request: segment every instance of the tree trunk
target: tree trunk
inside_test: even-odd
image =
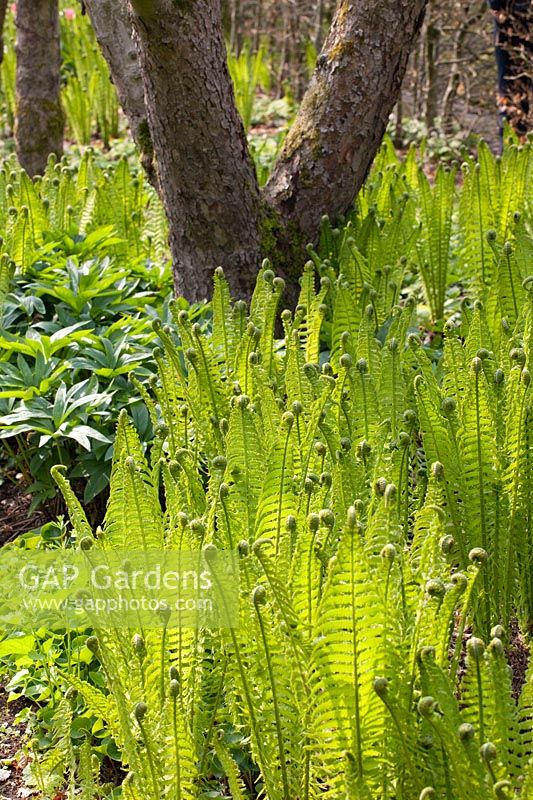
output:
[[[399,149],[403,148],[404,144],[403,114],[403,98],[402,91],[400,91],[394,114],[394,131],[393,142],[395,147]]]
[[[153,159],[153,150],[147,118],[142,76],[135,46],[131,35],[132,25],[126,7],[116,0],[84,0],[84,6],[89,16],[98,42],[108,64],[113,82],[117,91],[119,101],[128,120],[132,136],[139,152],[143,166],[151,182],[155,184],[155,175]]]
[[[531,0],[489,0],[489,4],[493,12],[495,20],[495,32],[496,56],[498,71],[498,103],[501,116],[513,129],[523,142],[529,131],[533,130],[533,78],[531,68],[533,57],[533,8]]]
[[[238,9],[237,8],[237,0],[230,0],[231,4],[230,9],[230,49],[232,52],[236,52],[239,50],[238,41],[237,18]]]
[[[461,81],[461,63],[463,59],[463,52],[465,44],[470,33],[483,19],[486,9],[485,0],[477,0],[477,2],[469,3],[464,10],[464,16],[453,36],[453,44],[450,62],[448,66],[448,81],[441,102],[440,114],[443,132],[447,135],[453,134],[454,114],[454,103],[457,96],[457,91]]]
[[[275,267],[293,287],[297,287],[307,242],[316,241],[323,214],[335,218],[347,212],[362,184],[381,141],[390,114],[398,97],[411,47],[421,25],[427,0],[376,0],[340,1],[307,93],[262,197],[234,101],[233,89],[227,69],[219,0],[128,0],[161,194],[169,221],[176,292],[191,301],[199,301],[210,295],[214,267],[224,266],[234,294],[249,297],[262,255],[271,256]]]
[[[353,2],[342,0],[339,4],[310,85],[265,191],[266,201],[279,215],[284,225],[288,225],[291,238],[295,236],[303,243],[316,240],[321,218],[325,213],[334,219],[348,210],[363,182],[385,131],[389,116],[398,97],[410,50],[422,21],[427,0],[360,0]]]
[[[263,0],[257,0],[255,12],[253,39],[253,50],[258,51],[261,45],[262,32],[263,22]]]
[[[313,41],[314,45],[318,54],[322,46],[323,38],[323,27],[324,5],[324,0],[317,0],[316,6],[315,19],[315,27]]]
[[[241,295],[248,295],[260,259],[260,195],[254,168],[248,152],[244,130],[235,105],[233,89],[227,67],[219,0],[131,0],[132,18],[143,76],[149,123],[157,164],[158,179],[170,226],[170,245],[173,258],[176,292],[192,301],[202,300],[211,293],[213,268],[219,265],[226,267],[232,290]]]
[[[425,39],[427,74],[427,80],[425,88],[425,122],[428,135],[434,127],[436,117],[438,113],[439,85],[438,87],[438,69],[437,64],[440,35],[440,31],[436,24],[432,22],[427,26]]]
[[[16,45],[16,81],[17,103],[15,130],[16,153],[21,164],[31,177],[44,172],[49,154],[62,155],[64,120],[60,102],[60,58],[58,0],[19,0],[17,4],[16,21],[17,32]]]

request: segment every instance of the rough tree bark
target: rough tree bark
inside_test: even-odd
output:
[[[153,150],[147,118],[142,75],[135,45],[131,35],[131,23],[126,6],[115,0],[84,0],[84,7],[90,18],[98,42],[107,61],[120,103],[129,123],[132,136],[137,146],[143,166],[151,182],[155,183],[155,175],[153,159]]]
[[[18,0],[16,15],[16,82],[17,104],[15,126],[15,139],[17,156],[21,164],[31,177],[44,173],[49,154],[61,155],[63,150],[64,118],[60,102],[60,57],[58,0]]]
[[[310,85],[305,95],[296,120],[286,139],[282,151],[265,190],[265,199],[269,207],[278,212],[284,226],[289,226],[289,233],[304,242],[315,241],[322,216],[327,213],[332,219],[346,212],[363,182],[384,134],[389,116],[398,98],[410,51],[422,21],[427,0],[358,0],[354,2],[343,0],[339,4]]]
[[[305,254],[302,245],[316,239],[323,214],[336,218],[347,211],[364,180],[382,138],[390,114],[397,99],[411,48],[422,21],[427,0],[341,0],[299,113],[264,192],[260,194],[241,123],[236,112],[223,39],[220,0],[128,0],[144,87],[145,100],[156,161],[160,190],[170,224],[170,243],[174,262],[176,291],[194,302],[210,295],[213,267],[224,266],[234,292],[248,296],[262,255],[273,256],[275,268],[294,285]]]
[[[233,290],[241,294],[248,292],[257,264],[260,247],[260,195],[242,124],[235,106],[233,88],[227,67],[219,0],[133,0],[132,17],[144,83],[150,129],[156,157],[160,191],[170,223],[170,244],[173,258],[176,292],[194,300],[205,299],[211,285],[213,266],[227,266]]]

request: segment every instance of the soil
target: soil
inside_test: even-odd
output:
[[[30,507],[32,498],[24,484],[11,474],[11,480],[7,476],[0,485],[0,547],[13,540],[18,536],[68,514],[63,499],[59,493],[30,514]],[[84,509],[89,522],[93,529],[102,524],[104,518],[108,496],[108,491],[104,490],[100,495],[88,504],[84,504]],[[83,481],[73,481],[72,486],[81,499],[83,495]],[[0,479],[2,475],[2,467],[0,463]]]
[[[25,740],[26,733],[24,725],[15,723],[15,718],[25,705],[21,701],[7,702],[8,694],[3,685],[0,685],[0,800],[19,800],[31,797],[33,793],[26,787],[23,775],[23,771],[28,762],[25,756],[20,752]]]
[[[517,621],[513,620],[511,623],[511,634],[510,641],[507,652],[508,661],[512,670],[512,674],[513,696],[517,701],[526,680],[530,649],[522,633],[519,628]]]
[[[512,619],[509,625],[509,641],[505,648],[508,663],[511,669],[512,691],[512,695],[515,701],[518,701],[527,678],[527,673],[530,654],[530,646],[526,638],[520,629],[517,619]],[[461,681],[463,678],[466,666],[466,644],[468,640],[472,635],[472,631],[469,627],[464,633],[463,638],[463,645],[458,665],[458,676]],[[454,631],[452,638],[452,645],[449,651],[450,658],[453,657],[454,649],[456,641],[456,631]],[[458,690],[458,698],[460,695],[460,690]]]
[[[11,541],[21,534],[40,526],[50,520],[50,516],[43,510],[38,510],[29,516],[29,509],[31,502],[31,497],[20,483],[14,483],[6,479],[0,486],[0,546]]]

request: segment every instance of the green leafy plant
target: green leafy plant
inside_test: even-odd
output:
[[[250,43],[245,43],[239,55],[228,53],[228,67],[234,86],[236,104],[242,119],[245,131],[249,131],[252,121],[257,90],[260,89],[267,93],[270,89],[271,70],[268,60],[268,53],[265,46],[261,45],[256,53],[252,53]]]
[[[143,437],[151,437],[151,428],[147,413],[126,379],[129,373],[150,374],[145,363],[151,352],[154,335],[147,314],[163,313],[170,290],[169,272],[140,263],[127,269],[119,268],[110,257],[94,258],[81,262],[76,254],[66,257],[57,241],[47,255],[48,262],[40,261],[13,279],[3,303],[3,327],[0,331],[0,449],[4,472],[8,479],[20,473],[33,496],[32,507],[57,496],[49,470],[58,459],[71,465],[84,488],[85,502],[91,502],[106,489],[108,483],[114,426],[121,407],[130,406]],[[91,249],[102,253],[113,248],[115,240],[104,229],[104,235],[96,231],[85,239],[68,244],[70,251],[76,250],[83,256]]]
[[[6,439],[15,438],[19,441],[24,434],[32,434],[22,446],[20,456],[29,472],[37,481],[29,487],[37,499],[48,499],[54,496],[46,479],[50,460],[55,450],[55,456],[63,460],[62,446],[65,441],[72,440],[89,452],[93,451],[93,443],[108,445],[112,442],[96,425],[100,424],[102,416],[106,416],[105,408],[109,405],[112,395],[99,391],[98,380],[94,378],[81,381],[68,389],[62,381],[51,401],[41,396],[22,401],[16,409],[2,416],[0,438]],[[45,487],[49,490],[42,498]]]
[[[106,254],[120,255],[129,260],[148,258],[154,261],[167,260],[167,229],[164,213],[155,192],[122,157],[114,168],[106,169],[96,163],[94,150],[86,149],[77,168],[69,167],[67,158],[58,163],[51,156],[44,176],[36,182],[31,181],[14,159],[6,159],[0,169],[0,185],[3,200],[0,204],[0,229],[3,233],[2,249],[21,273],[39,261],[47,261],[56,248],[67,255],[93,257],[105,248]]]
[[[76,170],[52,159],[43,178],[35,183],[10,159],[0,168],[0,182],[6,191],[0,210],[3,255],[0,265],[0,420],[3,472],[11,479],[20,472],[33,493],[32,508],[57,494],[49,475],[59,449],[70,466],[77,462],[76,474],[84,486],[85,502],[90,502],[106,489],[109,475],[113,429],[120,407],[131,406],[144,437],[151,436],[150,420],[126,380],[127,372],[142,370],[154,337],[148,317],[163,313],[171,287],[164,214],[153,192],[122,159],[114,169],[104,171],[97,163],[94,151],[86,150]],[[96,374],[98,385],[93,391],[114,400],[88,416],[77,406],[67,421],[54,419],[53,410],[60,392],[74,392]],[[83,427],[96,425],[99,433],[86,439]]]
[[[99,49],[88,17],[77,13],[63,14],[61,19],[62,65],[65,82],[62,92],[62,101],[69,127],[79,145],[90,144],[92,135],[98,135],[107,148],[111,140],[119,135],[118,101],[115,88],[110,79],[108,67]]]
[[[98,623],[85,645],[102,670],[98,679],[62,665],[53,678],[73,690],[49,720],[54,745],[35,759],[38,785],[99,797],[105,790],[90,756],[91,735],[73,736],[78,716],[89,720],[112,743],[127,775],[120,790],[125,799],[218,796],[288,800],[323,797],[369,799],[530,797],[532,789],[532,667],[511,686],[507,655],[518,622],[523,637],[530,635],[533,612],[533,536],[531,526],[531,376],[533,284],[528,274],[531,245],[531,205],[525,188],[532,169],[531,145],[508,149],[497,162],[486,148],[462,167],[464,184],[453,191],[454,173],[440,173],[433,186],[422,176],[414,149],[401,162],[387,139],[354,210],[335,228],[324,218],[319,246],[309,249],[296,310],[281,312],[282,337],[276,335],[283,283],[265,262],[250,305],[231,299],[224,273],[217,269],[209,314],[174,301],[162,304],[162,272],[146,263],[156,240],[145,204],[151,196],[123,162],[106,178],[88,153],[76,177],[52,162],[42,183],[32,187],[21,172],[3,173],[9,258],[19,266],[13,281],[29,290],[24,302],[17,290],[4,297],[4,316],[14,331],[4,336],[8,426],[30,424],[52,444],[61,425],[62,462],[73,476],[98,474],[97,461],[111,459],[111,445],[96,441],[81,459],[77,447],[65,457],[69,428],[67,376],[92,382],[120,408],[106,516],[95,531],[59,466],[52,470],[70,512],[73,545],[101,549],[203,550],[210,559],[229,549],[240,559],[239,624],[235,629],[109,629]],[[82,408],[82,423],[102,432],[106,402]],[[134,393],[124,377],[131,368]],[[113,270],[127,257],[129,268]]]
[[[92,131],[90,96],[87,91],[87,87],[83,85],[77,76],[72,76],[68,81],[61,95],[62,105],[71,132],[77,144],[84,145],[90,144]]]
[[[77,13],[63,13],[61,19],[62,67],[66,79],[63,94],[64,99],[71,87],[77,95],[81,91],[85,93],[88,99],[88,104],[84,112],[78,115],[76,105],[71,116],[66,108],[68,124],[73,124],[74,131],[77,125],[89,125],[91,132],[100,136],[105,146],[109,146],[111,139],[119,135],[118,101],[115,88],[110,79],[109,70],[96,41],[88,16]],[[77,139],[79,144],[89,143]]]
[[[197,796],[209,782],[211,760],[218,756],[235,796],[300,797],[460,797],[487,798],[517,791],[527,798],[531,781],[531,675],[524,685],[518,706],[513,699],[504,646],[510,618],[532,619],[531,528],[521,509],[532,478],[527,465],[530,420],[516,409],[529,407],[529,364],[533,294],[526,285],[519,323],[509,340],[496,352],[480,352],[491,342],[487,317],[480,307],[465,314],[461,339],[450,329],[437,373],[420,341],[409,332],[415,312],[411,301],[390,305],[384,343],[377,338],[381,324],[363,286],[355,296],[344,275],[337,278],[323,261],[321,286],[316,292],[311,265],[306,269],[297,314],[281,313],[285,334],[281,348],[274,339],[274,322],[283,284],[265,263],[247,316],[241,302],[231,303],[222,270],[216,273],[212,331],[205,332],[182,311],[171,307],[185,360],[168,330],[156,325],[163,349],[154,352],[159,376],[143,393],[153,420],[162,419],[149,459],[124,411],[119,422],[106,520],[95,538],[59,467],[53,473],[64,494],[78,541],[85,536],[84,547],[202,549],[213,559],[219,550],[238,550],[241,567],[239,627],[217,631],[177,629],[113,630],[97,627],[87,643],[102,665],[108,694],[66,673],[64,678],[84,699],[90,712],[104,718],[129,773],[122,790],[125,797]],[[226,741],[227,730],[245,730],[257,773],[255,783],[244,783]],[[322,335],[327,338],[332,359],[318,367]]]

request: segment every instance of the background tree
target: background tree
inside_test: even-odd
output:
[[[291,91],[299,100],[305,90],[308,76],[309,65],[321,48],[336,4],[334,0],[254,0],[222,0],[225,33],[232,51],[239,52],[246,42],[251,42],[255,50],[262,43],[266,43],[269,49],[276,52],[276,88],[280,96],[289,85]]]
[[[357,3],[339,1],[336,13],[296,120],[264,193],[260,193],[240,118],[236,110],[232,86],[227,67],[220,1],[130,0],[130,11],[143,81],[147,114],[157,167],[160,190],[169,221],[176,291],[194,302],[210,294],[213,267],[225,266],[234,292],[249,295],[261,256],[274,256],[277,269],[293,284],[304,256],[304,243],[316,239],[323,214],[335,217],[347,211],[362,183],[383,135],[391,111],[397,99],[408,56],[423,18],[426,0],[361,0]]]
[[[30,176],[42,174],[46,166],[48,156],[52,153],[59,155],[63,152],[64,119],[60,102],[60,52],[58,6],[57,0],[18,0],[16,16],[17,35],[16,48],[17,61],[16,76],[17,105],[15,127],[16,150],[19,161]]]
[[[430,0],[418,45],[414,50],[402,89],[400,119],[407,120],[412,132],[420,120],[424,120],[423,132],[440,138],[444,147],[454,139],[469,144],[470,133],[482,134],[496,150],[498,146],[498,123],[494,108],[494,54],[493,29],[496,30],[496,51],[499,75],[499,105],[506,119],[513,124],[511,117],[521,120],[519,134],[532,127],[530,99],[532,88],[531,0],[455,0],[446,3],[441,0]],[[495,17],[491,22],[490,9]],[[396,136],[399,143],[403,136]]]
[[[533,125],[533,36],[532,31],[533,13],[531,0],[488,0],[493,13],[495,22],[495,39],[498,74],[498,105],[502,119],[508,122],[520,137],[524,137]]]

